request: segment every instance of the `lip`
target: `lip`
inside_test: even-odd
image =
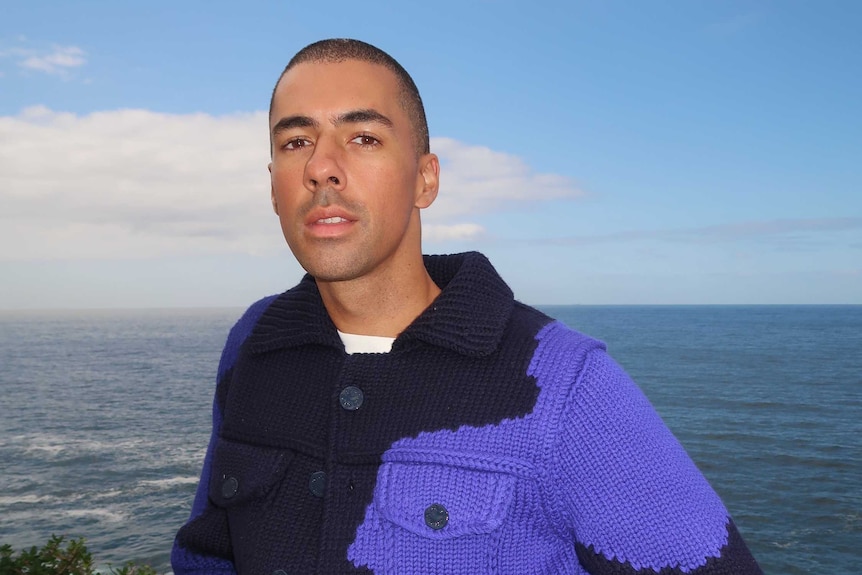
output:
[[[332,238],[341,236],[349,232],[357,220],[353,215],[339,208],[320,208],[311,211],[304,220],[305,228],[312,236],[322,238]]]

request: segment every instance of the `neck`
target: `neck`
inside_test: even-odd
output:
[[[336,327],[342,332],[361,335],[396,337],[403,331],[431,304],[441,291],[428,274],[420,257],[418,262],[401,271],[397,278],[362,278],[341,282],[331,282],[317,281],[318,288],[327,311]]]

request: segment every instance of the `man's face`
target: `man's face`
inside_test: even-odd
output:
[[[416,256],[421,255],[419,209],[430,205],[436,196],[439,165],[435,155],[417,155],[411,120],[401,105],[399,85],[394,74],[382,66],[353,60],[337,63],[301,63],[292,68],[282,77],[275,92],[270,123],[273,150],[270,168],[273,207],[279,217],[284,237],[301,266],[319,281],[344,281],[397,271],[401,265],[414,265]]]

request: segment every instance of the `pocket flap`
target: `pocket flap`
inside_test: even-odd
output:
[[[291,450],[259,446],[231,441],[219,438],[215,448],[209,485],[209,497],[217,506],[228,507],[265,495],[283,475],[293,457]]]
[[[411,532],[428,538],[441,539],[492,532],[501,525],[508,511],[513,497],[515,477],[503,473],[437,464],[397,462],[383,464],[378,475],[377,495],[375,499],[379,516]]]

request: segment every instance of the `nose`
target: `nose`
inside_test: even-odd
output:
[[[342,165],[342,153],[336,143],[322,138],[315,143],[314,149],[305,166],[305,185],[312,193],[324,188],[343,189],[346,180]]]

